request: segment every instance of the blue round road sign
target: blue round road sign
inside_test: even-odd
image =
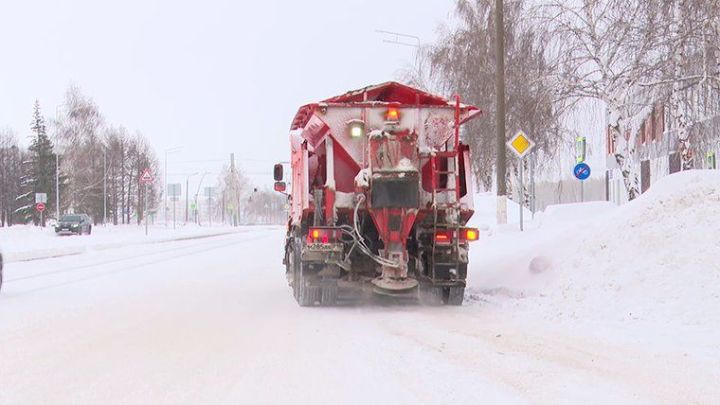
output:
[[[578,163],[574,168],[574,176],[581,181],[589,178],[591,173],[591,170],[589,165],[585,163]]]

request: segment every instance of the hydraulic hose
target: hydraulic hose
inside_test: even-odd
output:
[[[354,209],[353,222],[353,228],[346,225],[342,227],[343,231],[351,235],[354,241],[354,246],[356,246],[366,255],[372,259],[377,263],[384,266],[395,268],[401,267],[400,263],[387,259],[373,253],[371,249],[367,245],[359,230],[358,224],[359,220],[358,210],[365,198],[364,194],[359,194],[357,198],[358,200]],[[349,227],[351,231],[347,231]]]

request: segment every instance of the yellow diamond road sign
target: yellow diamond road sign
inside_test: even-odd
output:
[[[521,159],[523,158],[534,148],[535,144],[523,131],[519,131],[507,144],[512,151]]]

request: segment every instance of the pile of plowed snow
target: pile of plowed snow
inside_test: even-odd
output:
[[[524,306],[540,312],[540,316],[559,319],[641,320],[710,326],[720,324],[720,171],[688,171],[665,177],[638,199],[617,209],[604,213],[601,217],[577,223],[561,232],[539,228],[521,243],[529,247],[511,268],[499,269],[505,274],[496,274],[489,286],[472,283],[480,298],[499,302],[508,296],[521,299],[509,300],[515,305]]]

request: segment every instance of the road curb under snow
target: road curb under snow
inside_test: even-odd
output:
[[[142,240],[135,242],[114,242],[91,245],[66,247],[50,249],[41,249],[32,251],[20,252],[9,252],[4,254],[5,262],[10,263],[25,262],[55,258],[76,255],[95,250],[106,250],[136,245],[162,243],[203,239],[222,236],[231,234],[247,232],[249,229],[239,229],[237,230],[225,231],[205,234],[193,235],[185,235],[158,239]]]

